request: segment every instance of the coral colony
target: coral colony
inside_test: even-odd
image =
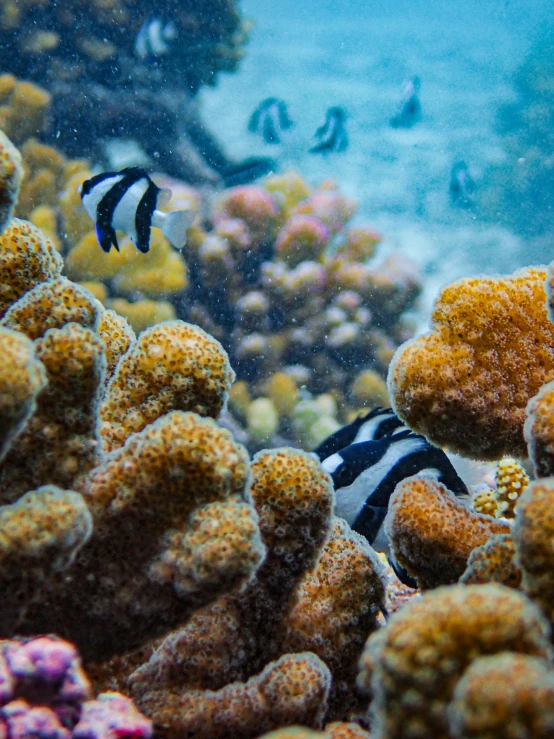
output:
[[[154,227],[146,255],[122,235],[120,251],[102,252],[77,188],[92,175],[87,162],[71,159],[37,139],[57,105],[56,93],[3,74],[0,84],[0,383],[0,739],[428,739],[546,739],[554,736],[554,476],[554,268],[537,266],[504,277],[463,279],[444,288],[435,302],[430,332],[413,340],[406,315],[422,288],[412,265],[400,254],[377,265],[373,256],[380,239],[370,228],[349,226],[356,206],[330,181],[312,187],[294,172],[267,177],[261,184],[231,187],[214,199],[179,181],[155,182],[174,191],[170,210],[197,213],[180,253]],[[387,487],[378,529],[387,546],[378,552],[338,514],[332,475],[313,450],[331,449],[351,477]],[[103,54],[120,54],[119,40],[87,33],[130,2],[86,3],[87,28],[71,34],[77,62],[101,74]],[[234,60],[241,47],[232,3],[222,3],[231,21],[219,65],[186,69],[197,87]],[[170,20],[136,21],[145,55],[172,44]],[[53,52],[33,77],[41,83],[54,62],[58,31],[38,31],[24,42]],[[22,15],[18,3],[2,2],[4,26],[31,23],[36,4],[29,0]],[[415,469],[402,443],[407,438],[423,444],[430,461]],[[356,433],[368,445],[385,439],[382,454],[356,455]],[[358,486],[355,512],[372,505],[362,485]],[[51,8],[54,29],[66,21],[61,4]],[[407,576],[400,583],[381,551]]]

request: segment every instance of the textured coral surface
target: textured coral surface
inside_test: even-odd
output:
[[[452,493],[433,477],[415,476],[405,480],[398,485],[391,499],[385,525],[392,551],[396,559],[417,580],[420,587],[425,589],[456,582],[465,570],[469,556],[474,549],[483,544],[494,534],[506,533],[510,530],[507,524],[470,510]]]
[[[554,374],[554,326],[548,319],[544,284],[546,273],[542,268],[528,268],[508,277],[496,278],[465,278],[444,288],[436,302],[432,317],[433,327],[430,333],[404,345],[396,354],[389,369],[388,384],[394,411],[412,428],[436,444],[476,459],[496,459],[504,455],[525,456],[526,448],[523,431],[527,403]]]
[[[524,596],[500,585],[455,586],[437,589],[410,603],[391,618],[386,628],[370,639],[361,662],[362,682],[367,681],[363,676],[364,670],[369,670],[371,691],[375,694],[371,707],[374,718],[371,734],[378,739],[414,739],[427,736],[439,739],[449,739],[451,735],[448,725],[447,709],[459,681],[468,665],[479,656],[509,651],[551,660],[551,651],[548,626],[543,616]]]

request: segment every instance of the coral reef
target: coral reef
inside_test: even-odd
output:
[[[19,152],[8,138],[3,131],[0,131],[0,180],[1,184],[0,193],[0,234],[4,231],[12,216],[23,176],[23,171],[21,161],[21,156]]]
[[[455,735],[449,729],[449,710],[456,690],[467,669],[481,656],[512,652],[542,659],[551,664],[552,652],[550,644],[548,624],[537,608],[522,595],[500,585],[455,586],[439,588],[408,604],[391,618],[387,627],[370,638],[361,661],[360,684],[373,693],[371,708],[374,721],[371,735],[377,739],[413,739],[426,736],[447,739]]]
[[[467,568],[460,578],[459,582],[467,584],[474,584],[496,582],[519,590],[522,575],[520,569],[515,560],[515,546],[510,534],[495,534],[484,544],[477,547],[472,551],[467,563]]]
[[[142,58],[136,52],[135,41],[142,26],[152,21],[152,7],[144,0],[119,0],[89,3],[73,0],[62,7],[53,2],[27,2],[23,5],[7,0],[2,0],[0,7],[0,68],[7,73],[0,78],[0,125],[19,146],[28,136],[41,135],[44,143],[59,145],[68,156],[80,156],[83,150],[101,153],[101,144],[110,137],[137,137],[147,155],[169,174],[196,182],[221,183],[234,168],[201,120],[195,95],[203,84],[214,85],[220,71],[234,71],[240,61],[247,38],[247,27],[234,0],[193,0],[185,5],[175,0],[169,0],[164,9],[164,16],[172,21],[176,35],[167,54]],[[272,163],[262,159],[253,161],[267,172]]]
[[[269,663],[291,652],[313,651],[327,665],[333,678],[329,696],[330,710],[345,715],[349,708],[359,707],[354,691],[355,664],[368,634],[377,627],[376,616],[384,598],[382,567],[366,543],[343,522],[336,521],[332,535],[321,553],[331,522],[332,493],[329,479],[316,460],[299,451],[280,449],[257,454],[252,463],[252,496],[259,516],[262,538],[267,550],[266,558],[252,581],[242,592],[222,598],[194,615],[188,623],[165,639],[147,662],[136,670],[121,687],[130,690],[136,702],[152,715],[157,725],[165,726],[169,736],[178,736],[197,727],[198,719],[187,696],[201,690],[221,693],[229,683],[244,682],[256,675]],[[191,707],[185,719],[176,708],[184,699]],[[154,678],[158,689],[151,689]],[[157,702],[155,712],[150,701]]]
[[[0,642],[0,672],[2,689],[0,693],[0,732],[2,736],[20,739],[145,739],[150,739],[153,735],[151,722],[137,710],[129,699],[118,693],[104,693],[93,699],[91,686],[83,669],[77,651],[71,643],[52,637],[41,637],[29,640],[4,640]]]
[[[427,589],[456,582],[465,570],[472,550],[484,544],[494,534],[507,534],[509,530],[508,524],[470,510],[433,477],[416,476],[406,479],[397,486],[391,498],[385,523],[385,527],[393,555],[400,565],[405,568],[412,577],[416,578],[420,588]]]
[[[0,417],[1,421],[0,440],[0,462],[15,437],[23,430],[26,422],[35,410],[37,396],[46,384],[45,369],[36,356],[33,344],[25,336],[0,327]]]
[[[546,477],[554,474],[554,383],[550,382],[542,386],[537,394],[529,402],[527,409],[527,419],[524,426],[525,438],[528,444],[529,456],[533,466],[535,475],[539,477]]]
[[[554,326],[548,319],[544,284],[546,275],[543,269],[530,268],[502,278],[465,278],[443,289],[434,307],[432,332],[402,346],[396,354],[389,369],[388,384],[393,408],[406,424],[436,444],[475,459],[497,459],[504,455],[526,456],[526,448],[523,431],[527,403],[554,374]]]
[[[531,483],[519,501],[512,535],[516,546],[518,563],[522,570],[522,588],[532,600],[538,604],[552,623],[554,623],[554,557],[552,547],[552,540],[554,529],[554,478],[544,478]]]

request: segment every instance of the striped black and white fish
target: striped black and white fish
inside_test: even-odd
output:
[[[320,445],[316,452],[322,462],[322,466],[332,477],[335,490],[335,513],[346,520],[354,530],[363,535],[374,548],[385,553],[400,579],[413,587],[414,582],[392,557],[383,526],[391,496],[398,484],[406,478],[424,472],[435,477],[457,496],[468,497],[468,491],[446,454],[439,448],[432,445],[423,437],[404,427],[390,409],[377,409],[358,421],[358,427],[352,428],[353,424],[338,432]],[[324,456],[338,444],[340,431],[348,431],[343,437],[371,437],[366,440],[354,442],[343,448]]]
[[[352,444],[368,441],[374,441],[390,435],[406,428],[390,408],[377,407],[364,415],[358,417],[348,425],[342,427],[326,439],[314,450],[318,457],[323,460],[344,448]]]
[[[324,123],[316,130],[315,137],[318,141],[313,147],[309,149],[310,153],[341,152],[345,151],[348,146],[348,138],[345,125],[347,116],[346,110],[341,107],[332,107],[327,110]]]
[[[149,58],[154,59],[168,54],[171,50],[173,42],[177,39],[177,29],[173,21],[165,22],[159,18],[150,18],[143,23],[135,39],[134,46],[134,52],[137,57],[144,60]]]
[[[254,111],[249,120],[248,127],[248,131],[260,135],[267,144],[280,144],[282,133],[292,128],[294,124],[289,115],[287,106],[284,101],[274,97],[270,97],[262,101]]]
[[[402,95],[398,112],[391,120],[391,126],[397,128],[410,128],[421,118],[421,105],[419,97],[419,92],[421,84],[419,76],[415,76],[405,82],[403,86]]]
[[[131,238],[138,250],[144,253],[149,252],[151,227],[159,228],[174,247],[180,250],[186,242],[186,232],[196,214],[192,211],[162,212],[157,208],[166,204],[171,196],[171,191],[157,187],[145,170],[139,167],[130,167],[117,172],[105,172],[94,176],[80,186],[79,191],[84,208],[95,224],[96,232],[100,247],[108,253],[113,245],[119,251],[116,230],[123,231]]]

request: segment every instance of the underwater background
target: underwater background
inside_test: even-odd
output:
[[[307,0],[0,0],[0,739],[551,739],[554,734],[554,217],[554,2],[338,2]]]
[[[216,88],[201,91],[204,118],[232,152],[248,155],[254,151],[275,156],[274,146],[261,147],[244,133],[249,115],[262,98],[272,95],[286,99],[297,127],[276,158],[280,165],[297,168],[311,180],[335,178],[346,193],[359,201],[357,220],[369,221],[383,233],[385,247],[399,247],[426,268],[426,309],[439,286],[464,274],[510,271],[529,262],[544,263],[550,259],[550,238],[537,238],[545,227],[536,210],[547,212],[547,229],[552,230],[552,163],[551,123],[552,83],[530,92],[533,82],[523,76],[553,76],[552,2],[440,2],[318,2],[314,1],[268,3],[245,0],[243,10],[254,22],[247,53],[236,74],[221,77]],[[309,142],[328,105],[343,105],[349,113],[350,148],[343,154],[317,158],[307,152]],[[422,120],[410,129],[391,129],[390,120],[398,105],[402,82],[415,74],[421,78]],[[477,182],[477,206],[468,210],[452,207],[448,186],[452,165],[464,159]],[[517,120],[503,121],[502,112],[507,105],[531,106],[532,101],[543,107],[547,122],[526,133],[515,150],[506,143],[506,134],[517,130]],[[520,193],[513,181],[530,176],[517,161],[535,147],[541,147],[541,161],[532,161],[532,168],[547,167],[540,182],[528,183],[536,211],[520,209]],[[505,190],[500,202],[482,192],[493,186]],[[518,72],[522,66],[532,67],[534,59],[538,68]],[[493,178],[495,167],[502,171]]]

